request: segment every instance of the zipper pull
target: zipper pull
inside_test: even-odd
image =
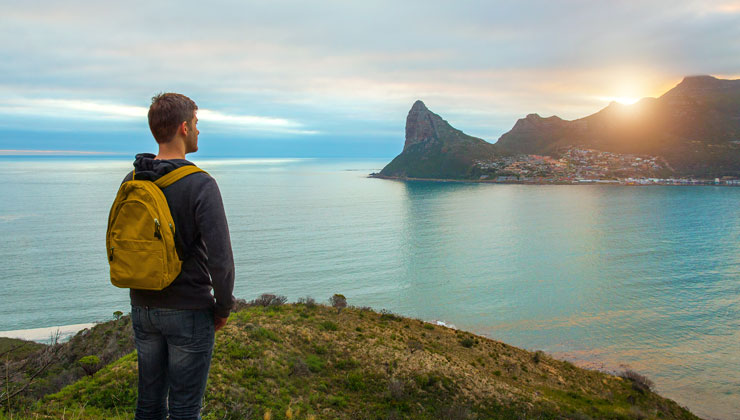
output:
[[[162,238],[160,231],[160,222],[155,217],[154,221],[155,225],[155,229],[154,236],[159,239],[163,239]]]
[[[109,261],[112,262],[113,260],[114,247],[111,247],[110,250]]]

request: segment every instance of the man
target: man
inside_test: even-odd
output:
[[[233,303],[234,264],[228,228],[220,192],[214,179],[203,171],[186,176],[163,190],[175,225],[178,254],[183,261],[181,272],[170,285],[159,291],[131,289],[132,319],[138,362],[139,381],[136,419],[166,419],[168,415],[171,420],[199,419],[214,343],[214,333],[225,325]],[[134,171],[125,178],[124,182],[132,179],[134,172],[137,179],[154,180],[180,167],[193,164],[185,159],[185,155],[198,150],[197,106],[189,97],[174,93],[164,93],[154,97],[148,114],[149,126],[159,148],[158,154],[138,154],[134,163]]]

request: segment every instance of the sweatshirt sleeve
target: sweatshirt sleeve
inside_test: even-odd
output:
[[[222,318],[228,317],[235,300],[232,294],[233,290],[235,273],[233,257],[229,232],[224,207],[219,189],[214,179],[208,175],[208,181],[201,189],[197,195],[195,209],[195,216],[197,225],[207,252],[207,266],[210,274],[215,300],[215,315]]]

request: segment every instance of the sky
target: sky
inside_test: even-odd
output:
[[[414,100],[421,99],[430,109],[464,132],[493,143],[519,119],[531,113],[573,119],[593,114],[613,100],[629,103],[646,96],[658,97],[689,75],[708,74],[723,78],[740,78],[740,0],[664,1],[383,1],[148,1],[104,2],[98,1],[0,0],[0,154],[131,154],[157,151],[145,118],[152,96],[160,92],[182,92],[199,105],[200,157],[393,157],[403,149],[405,118]]]

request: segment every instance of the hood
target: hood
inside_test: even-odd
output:
[[[162,160],[154,159],[156,155],[149,153],[140,153],[142,154],[137,154],[133,165],[134,167],[136,178],[138,180],[148,180],[153,181],[177,168],[188,165],[193,165],[193,163],[185,159],[178,159]]]

